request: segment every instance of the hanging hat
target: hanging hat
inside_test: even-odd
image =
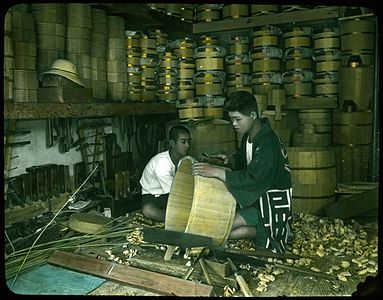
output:
[[[40,76],[44,75],[51,74],[62,76],[80,85],[81,86],[85,87],[84,83],[82,82],[78,76],[77,69],[76,65],[71,62],[67,60],[62,59],[58,59],[53,62],[53,63],[50,70],[47,71],[40,74]]]

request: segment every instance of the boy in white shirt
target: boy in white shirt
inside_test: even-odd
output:
[[[151,159],[146,166],[141,177],[140,182],[142,189],[142,211],[145,217],[158,221],[165,221],[166,210],[168,198],[173,180],[174,179],[179,160],[188,154],[191,139],[189,130],[183,126],[177,125],[172,127],[169,133],[169,150],[159,153],[152,158]]]

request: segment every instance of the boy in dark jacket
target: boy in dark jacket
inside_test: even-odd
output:
[[[255,97],[247,91],[235,91],[225,102],[225,109],[228,113],[234,128],[238,134],[243,134],[240,147],[232,157],[222,153],[218,155],[230,169],[199,162],[195,163],[192,168],[193,175],[199,175],[207,177],[214,177],[226,182],[226,186],[237,202],[237,208],[229,239],[236,239],[253,238],[257,246],[281,253],[285,251],[290,234],[292,189],[292,185],[288,159],[286,150],[277,134],[272,129],[267,118],[260,118]]]

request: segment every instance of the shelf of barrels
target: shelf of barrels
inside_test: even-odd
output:
[[[142,4],[149,10],[156,10],[191,25],[193,34],[175,37],[164,30],[155,28],[145,30],[129,25],[129,18],[109,13],[103,6],[80,3],[54,4],[36,4],[15,5],[6,13],[4,43],[4,83],[5,117],[16,119],[61,117],[111,116],[125,114],[178,112],[178,119],[169,120],[167,129],[181,123],[191,129],[193,141],[191,155],[197,155],[203,152],[234,151],[240,138],[236,136],[223,111],[224,100],[234,90],[249,90],[256,96],[260,115],[268,119],[288,148],[293,181],[293,211],[318,212],[335,200],[336,182],[368,181],[370,169],[376,168],[376,88],[376,16],[366,8],[328,6],[221,4]],[[38,92],[41,85],[37,75],[47,71],[58,58],[68,59],[77,66],[78,76],[92,92],[92,102],[76,103],[74,98],[60,103],[40,103]],[[173,24],[166,24],[170,31]]]
[[[326,215],[326,208],[330,208],[342,195],[338,188],[338,183],[353,185],[371,180],[372,165],[377,166],[376,147],[377,140],[376,75],[375,63],[376,59],[376,19],[373,13],[366,8],[330,7],[309,8],[292,6],[280,7],[278,12],[278,5],[235,5],[228,4],[221,7],[223,20],[219,20],[218,6],[204,5],[203,16],[205,23],[194,23],[194,33],[203,34],[200,41],[203,45],[197,48],[195,59],[197,73],[204,72],[196,80],[196,92],[198,96],[199,79],[205,82],[201,95],[226,96],[235,90],[248,90],[256,96],[260,115],[269,119],[272,127],[279,135],[287,147],[293,183],[293,211]],[[376,217],[377,198],[371,209]],[[342,219],[342,214],[338,212],[337,217]],[[225,89],[222,84],[225,77]]]

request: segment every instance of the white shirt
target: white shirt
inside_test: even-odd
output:
[[[251,162],[252,158],[253,150],[252,143],[249,143],[249,136],[246,142],[246,153],[247,165]]]
[[[172,183],[175,176],[175,166],[171,159],[169,154],[169,150],[159,153],[153,157],[151,159],[146,166],[141,177],[140,182],[142,189],[142,194],[151,194],[157,197],[163,194],[169,193],[171,188]]]

